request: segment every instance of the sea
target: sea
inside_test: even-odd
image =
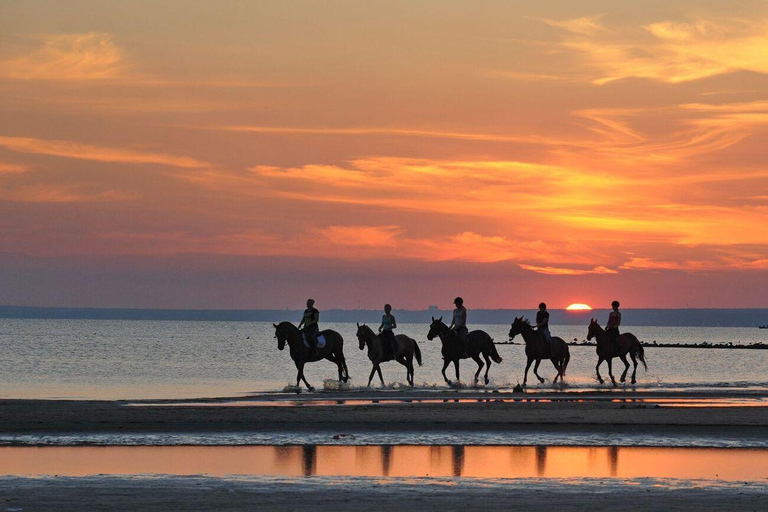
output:
[[[296,385],[296,369],[287,350],[279,351],[271,322],[32,319],[0,319],[0,398],[95,399],[134,399],[235,397],[287,390]],[[711,388],[768,389],[768,351],[688,348],[663,348],[646,346],[647,371],[639,365],[635,389],[666,389],[693,390]],[[768,342],[768,329],[724,327],[625,326],[622,330],[632,332],[643,342],[747,345]],[[571,357],[564,388],[551,384],[556,372],[549,361],[543,361],[538,372],[547,380],[541,385],[530,372],[528,382],[530,389],[603,389],[594,376],[597,359],[594,346],[570,346]],[[416,388],[448,389],[441,374],[442,362],[439,340],[427,341],[428,324],[400,324],[397,331],[417,339],[423,355],[423,366],[415,368]],[[345,338],[344,350],[351,378],[350,389],[365,389],[371,368],[366,351],[359,348],[355,323],[324,323],[321,328],[337,330]],[[500,344],[497,348],[504,361],[491,367],[489,388],[508,389],[522,381],[526,362],[523,345]],[[319,389],[337,376],[336,366],[326,360],[306,365],[306,378]],[[394,361],[381,365],[388,390],[406,387],[405,368]],[[569,341],[583,342],[587,333],[586,326],[551,325],[552,334]],[[489,333],[497,342],[507,342],[509,325],[472,325]],[[461,381],[470,385],[476,366],[473,361],[461,361]],[[613,367],[617,380],[623,365],[617,358]],[[604,362],[600,372],[607,378],[608,370]],[[454,379],[453,366],[448,369],[449,378]],[[373,387],[381,387],[377,378]]]

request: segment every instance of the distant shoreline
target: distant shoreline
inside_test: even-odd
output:
[[[0,318],[13,319],[67,319],[100,320],[230,321],[253,322],[259,321],[274,322],[301,318],[301,309],[247,309],[233,310],[187,309],[88,308],[18,306],[0,305]],[[768,308],[740,309],[630,309],[625,310],[625,324],[635,326],[737,327],[757,327],[768,323]],[[517,316],[533,317],[535,309],[471,309],[471,324],[508,324]],[[380,320],[382,312],[378,310],[354,310],[330,309],[322,311],[322,320],[326,322],[363,322],[374,323]],[[604,321],[608,314],[606,309],[597,309],[589,311],[571,311],[552,309],[550,323],[557,325],[582,325],[593,317]],[[423,310],[395,310],[399,323],[428,323],[433,316],[449,316],[451,311],[433,308]]]

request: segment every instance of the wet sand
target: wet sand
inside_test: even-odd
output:
[[[670,510],[753,511],[764,510],[768,494],[764,485],[746,484],[722,486],[698,482],[670,483],[657,480],[614,481],[595,479],[584,479],[563,481],[528,479],[510,481],[459,479],[376,479],[368,478],[332,479],[322,478],[280,479],[269,478],[243,479],[199,477],[87,477],[83,478],[48,478],[42,479],[0,478],[0,499],[6,510],[67,511],[93,510],[114,511],[151,511],[170,510],[222,511],[245,510],[296,511],[422,510],[429,511],[460,510],[607,510],[666,511]]]
[[[764,402],[768,397],[766,391],[656,392],[609,391],[584,393],[564,392],[542,392],[519,395],[507,393],[439,391],[427,392],[417,390],[400,392],[322,392],[297,395],[279,394],[202,400],[154,402],[37,400],[0,400],[0,434],[145,433],[284,432],[421,431],[462,430],[478,432],[515,430],[605,432],[679,432],[707,434],[725,433],[750,436],[768,436],[768,407],[735,404],[725,407],[716,401],[726,398]],[[302,406],[270,406],[281,399],[307,403],[318,399],[322,405]],[[669,402],[695,399],[699,403],[694,407],[681,407]],[[383,398],[397,399],[383,404]]]

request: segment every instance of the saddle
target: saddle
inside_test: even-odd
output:
[[[316,336],[317,344],[317,348],[320,349],[324,348],[326,345],[326,340],[324,336],[325,335],[319,334]],[[305,346],[305,347],[310,348],[310,346],[305,333],[302,332],[302,340]]]

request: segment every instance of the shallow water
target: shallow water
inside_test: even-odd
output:
[[[203,322],[0,319],[0,398],[170,398],[234,396],[257,392],[280,390],[295,382],[295,368],[287,350],[278,352],[272,324],[260,322]],[[646,351],[649,370],[638,369],[638,389],[724,387],[768,387],[768,351],[738,350],[668,349],[648,347]],[[627,327],[642,340],[663,343],[718,343],[749,344],[768,340],[768,331],[748,328]],[[424,355],[424,366],[416,368],[416,385],[425,388],[444,388],[439,341],[426,341],[427,325],[404,324],[397,331],[415,337]],[[505,362],[490,369],[491,387],[512,387],[522,379],[525,366],[524,347],[519,345],[499,345],[498,349]],[[355,336],[355,324],[323,324],[341,333],[345,339],[345,352],[354,388],[365,387],[371,366],[364,351],[360,351]],[[595,348],[572,346],[566,382],[571,389],[590,389],[598,386],[594,376]],[[328,361],[306,366],[307,379],[316,386],[322,387],[323,379],[336,378],[336,367]],[[383,365],[385,380],[390,387],[401,387],[405,380],[405,368],[391,361]],[[585,339],[586,326],[552,326],[552,333],[569,341]],[[545,360],[539,371],[549,381],[541,386],[530,373],[528,386],[549,388],[555,370]],[[506,341],[509,325],[478,325],[498,341]],[[461,381],[470,382],[476,366],[473,362],[462,362]],[[607,377],[605,363],[600,370]],[[451,366],[448,377],[455,378]]]
[[[768,450],[752,449],[509,446],[327,446],[304,445],[300,446],[190,447],[0,447],[0,475],[25,476],[47,476],[128,475],[147,474],[227,476],[233,475],[397,477],[539,478],[672,478],[676,479],[765,482],[768,477]]]

